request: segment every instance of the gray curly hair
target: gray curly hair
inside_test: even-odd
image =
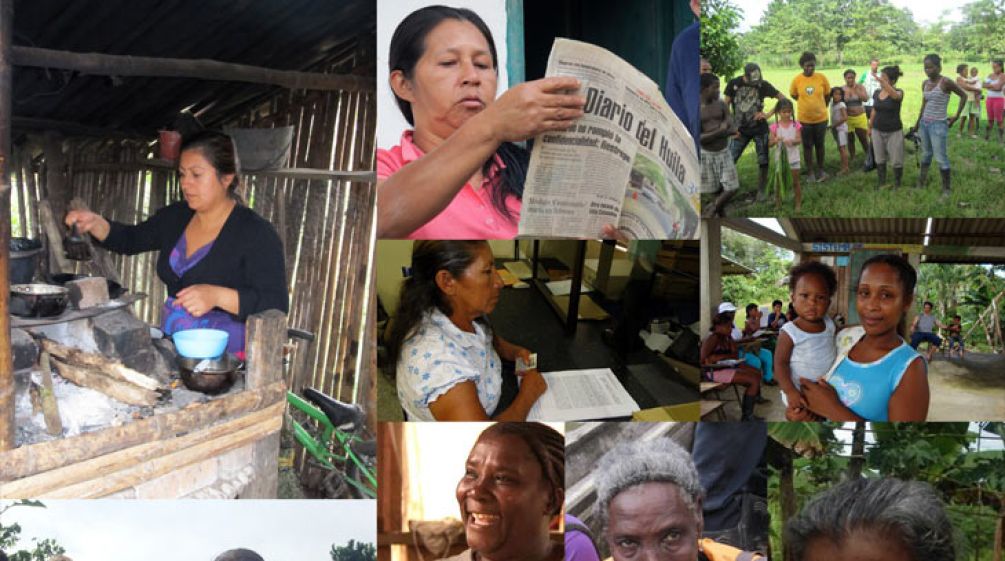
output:
[[[843,482],[814,497],[797,516],[789,521],[784,531],[784,541],[793,551],[797,561],[802,560],[809,542],[815,538],[828,538],[835,541],[842,541],[858,530],[873,530],[897,537],[910,552],[915,561],[952,561],[956,559],[953,527],[936,492],[926,483],[888,478],[884,479],[861,479]]]
[[[607,528],[609,503],[620,493],[632,487],[649,482],[672,483],[678,487],[689,510],[695,517],[699,516],[698,505],[703,496],[703,491],[691,456],[685,449],[668,438],[661,438],[656,440],[623,442],[610,449],[599,461],[595,475],[597,498],[596,509],[603,528]]]
[[[248,549],[240,548],[226,551],[216,557],[215,561],[265,561],[258,553]]]

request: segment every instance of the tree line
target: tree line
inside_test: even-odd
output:
[[[702,24],[702,54],[710,59],[717,74],[733,77],[748,59],[765,65],[798,67],[797,59],[804,50],[814,52],[821,67],[864,66],[874,57],[893,64],[919,62],[926,53],[934,52],[953,60],[988,60],[1005,55],[1005,0],[977,0],[961,7],[962,19],[958,22],[948,21],[946,10],[937,22],[919,26],[908,9],[895,7],[887,0],[773,0],[763,14],[759,23],[746,33],[740,34],[738,28],[742,18],[742,9],[731,0],[711,0],[703,3]]]

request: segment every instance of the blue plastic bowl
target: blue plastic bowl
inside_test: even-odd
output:
[[[179,331],[173,334],[172,338],[179,355],[188,358],[216,358],[224,355],[230,335],[225,331],[217,329],[209,329],[202,328]]]

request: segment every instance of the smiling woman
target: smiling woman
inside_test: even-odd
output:
[[[544,132],[566,129],[583,114],[584,98],[566,93],[579,87],[575,78],[560,77],[537,80],[515,86],[497,99],[497,51],[489,28],[479,16],[468,9],[431,6],[414,11],[399,24],[391,40],[389,58],[390,84],[401,112],[414,130],[405,131],[398,146],[377,151],[377,176],[378,237],[383,238],[446,239],[508,239],[516,236],[528,155],[512,142],[526,140]]]
[[[466,462],[464,475],[457,486],[456,494],[469,550],[444,561],[557,561],[564,557],[563,545],[549,541],[549,528],[552,521],[561,511],[564,500],[564,437],[552,428],[539,423],[497,423],[483,431],[471,451]]]

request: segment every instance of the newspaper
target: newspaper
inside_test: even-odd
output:
[[[699,223],[700,166],[692,137],[686,127],[667,104],[656,84],[629,64],[605,49],[586,43],[561,38],[556,40],[550,55],[546,75],[574,76],[582,83],[579,93],[586,98],[585,115],[566,131],[542,134],[535,139],[524,190],[519,231],[521,237],[553,237],[602,238],[604,226],[614,225],[629,239],[695,239]]]
[[[541,373],[549,387],[531,409],[528,415],[527,421],[545,421],[560,422],[630,416],[640,408],[617,379],[611,369],[587,369]]]

